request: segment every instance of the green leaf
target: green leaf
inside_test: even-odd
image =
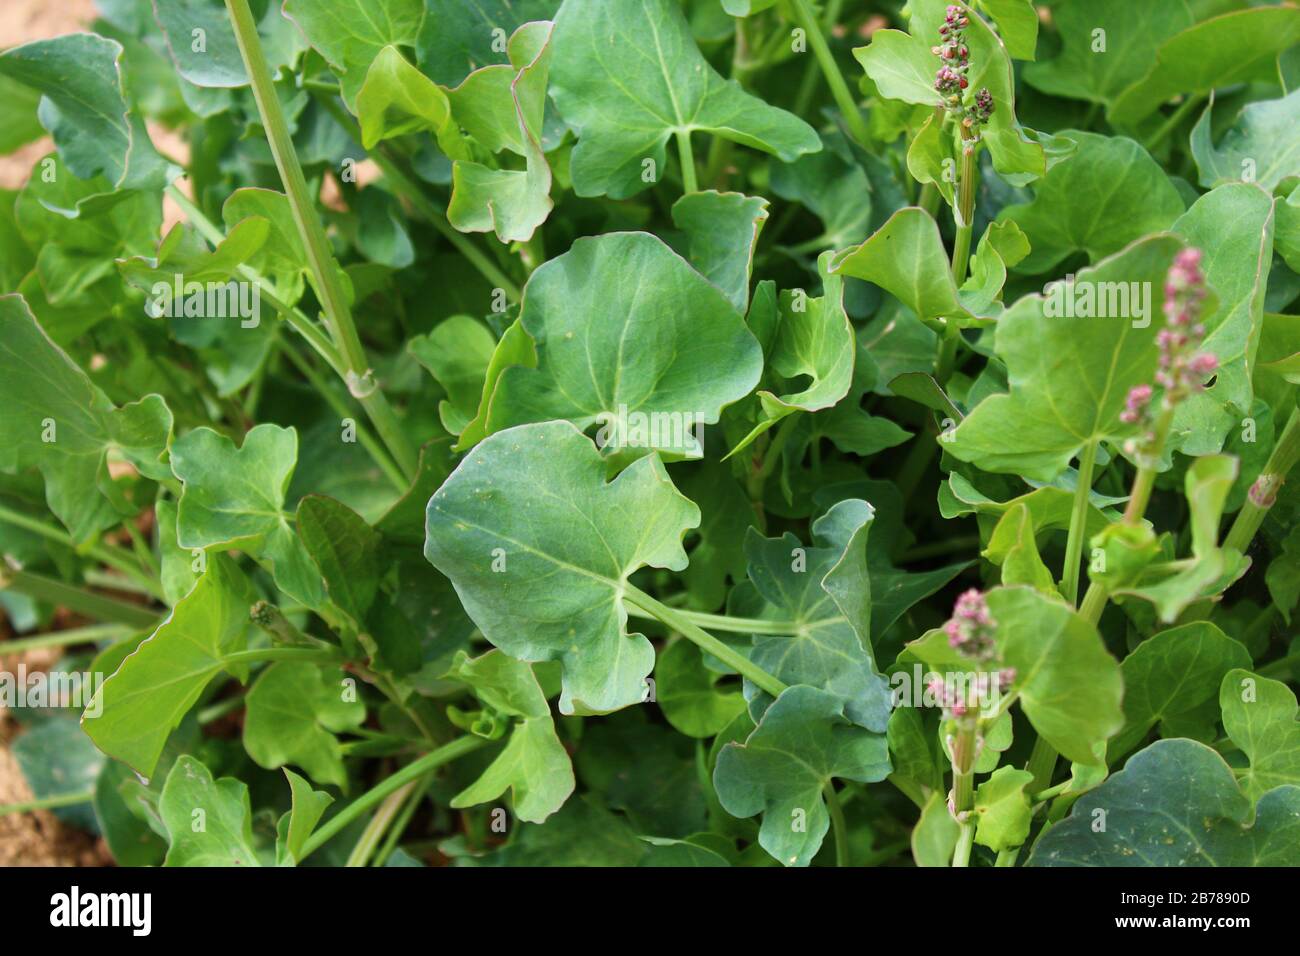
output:
[[[380,535],[352,510],[334,499],[321,495],[308,495],[300,500],[296,513],[296,524],[302,543],[324,582],[325,590],[330,600],[351,619],[355,627],[361,629],[378,591],[380,571],[379,561]]]
[[[198,699],[211,680],[226,667],[225,657],[244,648],[250,623],[248,610],[256,598],[247,582],[229,558],[215,554],[209,558],[207,570],[169,615],[100,687],[82,719],[86,734],[107,754],[126,763],[145,776],[151,776],[169,736]],[[229,671],[242,680],[247,668],[238,665]]]
[[[169,846],[164,866],[213,867],[263,866],[263,861],[253,842],[251,805],[247,785],[228,776],[215,781],[205,765],[191,756],[180,756],[167,776],[158,807],[168,834]]]
[[[102,175],[114,190],[131,189],[159,191],[181,173],[156,153],[140,117],[129,109],[123,91],[121,71],[122,45],[93,33],[73,33],[47,40],[37,40],[0,53],[0,73],[43,93],[39,114],[42,124],[50,132],[62,158],[75,175],[85,180]]]
[[[1198,169],[1200,185],[1208,189],[1230,182],[1255,182],[1271,193],[1285,180],[1300,174],[1300,89],[1283,98],[1249,103],[1242,109],[1233,126],[1223,134],[1216,148],[1212,138],[1212,105],[1207,107],[1191,132],[1190,147]]]
[[[1027,864],[1033,866],[1145,866],[1156,867],[1217,866],[1300,866],[1300,787],[1280,787],[1262,796],[1252,812],[1251,800],[1242,793],[1222,757],[1206,745],[1183,739],[1158,741],[1131,758],[1123,770],[1078,800],[1070,816],[1052,827],[1039,839]]]
[[[1175,417],[1169,446],[1193,455],[1213,454],[1222,450],[1224,438],[1250,411],[1253,398],[1251,379],[1263,320],[1265,295],[1272,260],[1274,209],[1273,198],[1256,184],[1225,184],[1200,197],[1174,224],[1171,230],[1204,252],[1206,282],[1217,296],[1217,307],[1208,302],[1201,315],[1206,332],[1201,348],[1218,356],[1218,370],[1213,386],[1183,404]],[[1205,409],[1215,409],[1219,423],[1214,428],[1196,427],[1207,417]]]
[[[836,696],[809,686],[793,686],[784,691],[765,712],[762,720],[744,743],[728,743],[719,754],[713,778],[718,797],[727,812],[741,818],[764,814],[758,842],[774,858],[788,866],[807,866],[816,854],[831,824],[821,791],[836,777],[864,783],[882,780],[891,771],[885,737],[849,724],[842,716],[843,701]]]
[[[1002,567],[1001,581],[1005,585],[1025,584],[1047,594],[1055,594],[1055,577],[1040,558],[1035,536],[1036,529],[1032,512],[1026,504],[1020,503],[1009,508],[994,528],[983,556]]]
[[[106,763],[104,756],[83,732],[76,720],[61,716],[54,716],[36,723],[20,735],[10,746],[10,751],[33,798],[40,799],[78,794],[94,789],[97,780]],[[87,802],[51,811],[62,821],[93,833],[100,832],[93,806]],[[61,679],[55,671],[47,675],[52,689],[58,686],[55,681]],[[6,674],[7,691],[12,692],[14,676]],[[83,686],[88,689],[94,685],[88,681]]]
[[[870,646],[871,588],[867,566],[867,537],[875,514],[869,504],[859,499],[842,500],[812,524],[814,547],[806,547],[791,533],[769,540],[750,528],[744,544],[759,618],[792,622],[791,634],[754,636],[753,662],[786,683],[815,686],[843,702],[845,716],[857,725],[882,734],[887,729],[890,707],[889,690],[877,670]],[[757,719],[771,699],[750,686],[746,689],[755,699],[750,715]]]
[[[982,135],[997,171],[1021,184],[1045,174],[1045,158],[1042,146],[1026,137],[1016,118],[1013,70],[1006,48],[984,19],[960,2],[971,23],[966,33],[970,61],[969,86],[964,95],[970,101],[981,87],[989,90],[997,106]],[[939,39],[938,31],[949,5],[948,0],[912,0],[910,35],[894,30],[879,30],[872,34],[870,45],[852,50],[883,97],[936,108],[944,105],[941,94],[935,88],[935,75],[942,61],[931,51]]]
[[[167,43],[167,50],[183,80],[202,88],[230,88],[247,86],[249,81],[225,4],[220,0],[154,0],[153,13]],[[304,48],[293,26],[281,13],[279,2],[267,2],[256,27],[272,73],[283,67],[292,67]]]
[[[1068,605],[1026,587],[998,588],[987,593],[989,611],[997,626],[996,645],[1003,665],[1017,671],[1012,687],[1029,722],[1057,751],[1076,762],[1093,766],[1102,763],[1096,751],[1123,726],[1121,700],[1123,688],[1119,664],[1110,655],[1095,628]]]
[[[511,655],[528,661],[559,660],[564,668],[560,713],[611,711],[644,699],[645,681],[654,664],[654,649],[642,634],[628,634],[621,598],[631,572],[646,565],[680,571],[688,564],[681,542],[684,533],[699,524],[699,509],[676,491],[656,455],[640,458],[607,484],[604,461],[592,443],[567,422],[547,422],[510,429],[491,436],[469,453],[429,502],[425,556],[452,581],[464,607],[489,641]],[[574,521],[589,530],[574,535]]]
[[[0,466],[37,466],[44,477],[47,504],[79,544],[139,509],[114,486],[108,462],[124,458],[147,477],[159,480],[171,475],[164,460],[172,426],[172,414],[162,398],[155,394],[117,408],[40,326],[21,295],[0,296],[0,393],[7,411],[0,419]]]
[[[814,130],[800,119],[745,92],[735,80],[724,80],[700,54],[680,7],[671,0],[566,0],[556,17],[554,37],[555,60],[551,78],[551,94],[563,118],[579,134],[569,170],[578,196],[606,195],[616,199],[629,197],[661,179],[666,157],[665,146],[671,135],[705,131],[790,161],[804,153],[816,152],[822,144]],[[654,161],[652,170],[644,166],[645,160]]]
[[[861,245],[836,254],[828,266],[833,274],[844,274],[879,285],[909,308],[924,322],[932,323],[941,317],[951,317],[960,322],[973,322],[975,318],[960,301],[949,261],[936,222],[921,208],[907,207],[893,214],[882,227]]]
[[[264,423],[249,431],[238,449],[229,438],[205,427],[194,430],[172,443],[172,470],[184,485],[178,508],[178,544],[185,549],[242,550],[268,563],[280,590],[310,607],[319,607],[325,596],[320,574],[294,531],[289,513],[284,510],[286,492],[298,457],[297,430]]]
[[[739,312],[743,313],[748,309],[750,276],[759,234],[769,216],[767,199],[737,193],[708,190],[684,195],[672,206],[672,223],[686,234],[685,256],[693,266],[723,292]]]
[[[1092,262],[1117,252],[1140,237],[1169,228],[1184,211],[1183,200],[1161,167],[1132,139],[1069,130],[1056,135],[1076,148],[1071,155],[1055,163],[1035,188],[1032,202],[1004,207],[998,214],[998,221],[1013,220],[1027,236],[1031,249],[1018,270],[1031,274],[1049,271],[1074,252],[1084,251]]]
[[[277,865],[296,865],[302,854],[305,844],[329,805],[333,802],[333,798],[325,792],[312,790],[307,781],[286,768],[285,773],[291,787],[291,809],[278,820],[276,853]]]
[[[270,231],[263,246],[247,263],[261,274],[277,297],[292,305],[302,298],[307,259],[287,197],[282,193],[268,189],[247,187],[233,191],[223,204],[222,213],[228,235],[244,220],[253,217],[265,219],[270,225]]]
[[[562,806],[573,791],[575,784],[572,767],[568,754],[558,737],[546,697],[530,665],[494,649],[473,660],[464,651],[460,652],[447,676],[469,684],[481,701],[498,712],[519,718],[504,748],[476,781],[451,799],[450,807],[461,808],[492,801],[510,788],[515,816],[526,822],[541,823]]]
[[[1143,78],[1126,89],[1111,105],[1107,115],[1113,123],[1131,126],[1153,113],[1165,102],[1177,94],[1198,94],[1252,80],[1276,81],[1277,55],[1300,40],[1300,8],[1283,4],[1229,12],[1193,25],[1164,41],[1157,50],[1154,64]]]
[[[246,713],[243,734],[244,747],[255,762],[266,769],[276,769],[292,764],[300,768],[317,784],[332,784],[347,792],[348,782],[341,747],[334,734],[355,730],[365,721],[366,707],[356,698],[355,687],[338,669],[324,670],[314,664],[281,662],[270,665],[259,676],[246,696]]]
[[[516,839],[486,859],[486,865],[517,867],[622,867],[638,865],[647,853],[647,847],[623,818],[607,810],[591,795],[571,801],[543,825],[532,824],[521,827]]]
[[[535,368],[518,365],[504,369],[491,399],[488,428],[492,432],[527,422],[566,418],[583,430],[598,423],[605,427],[604,447],[654,448],[698,458],[695,426],[717,423],[721,409],[747,395],[758,381],[762,363],[761,349],[728,299],[655,237],[644,233],[616,233],[577,240],[569,251],[537,268],[527,284],[520,323],[536,346]],[[649,427],[667,412],[665,427]],[[718,355],[728,355],[726,367],[718,367]]]
[[[507,63],[507,39],[517,28],[530,21],[552,20],[561,0],[480,0],[467,4],[460,0],[424,0],[425,16],[416,41],[416,49],[420,69],[438,83],[449,86],[459,84],[475,69],[491,64]]]
[[[457,132],[451,125],[451,105],[446,92],[408,62],[396,46],[388,45],[379,50],[367,69],[364,80],[356,95],[355,106],[361,131],[363,148],[369,150],[383,140],[416,132],[428,131],[436,134],[440,145],[446,150],[454,149]]]
[[[1080,272],[1073,286],[1066,284],[1048,296],[1030,295],[1011,306],[997,322],[994,351],[1006,364],[1011,392],[987,397],[961,422],[944,446],[947,453],[987,471],[1013,473],[1050,483],[1086,445],[1126,433],[1119,416],[1130,388],[1153,379],[1157,361],[1156,333],[1163,322],[1160,300],[1168,267],[1182,244],[1170,236],[1157,236],[1139,241],[1122,252]],[[1111,296],[1102,311],[1116,313],[1109,317],[1073,318],[1053,314],[1064,298],[1067,305],[1080,289],[1132,293]]]
[[[1158,725],[1162,737],[1189,736],[1209,742],[1215,728],[1215,714],[1205,717],[1205,704],[1215,701],[1224,678],[1232,668],[1250,667],[1250,656],[1242,644],[1226,635],[1216,626],[1207,622],[1195,622],[1160,632],[1142,643],[1122,661],[1125,727],[1109,744],[1108,755],[1110,762],[1115,762],[1143,740],[1152,728]]]
[[[996,24],[1001,38],[1011,56],[1017,60],[1034,60],[1038,30],[1038,12],[1029,0],[978,0],[978,7],[988,12]],[[1059,15],[1056,19],[1059,27]]]
[[[282,13],[296,24],[309,44],[325,58],[338,75],[345,104],[356,113],[357,97],[370,67],[383,48],[390,46],[413,46],[424,15],[422,0],[385,0],[379,8],[368,0],[284,0]]]
[[[976,824],[975,842],[997,852],[1023,845],[1029,835],[1031,820],[1031,803],[1024,789],[1033,782],[1033,773],[1003,765],[976,789],[974,809]]]
[[[922,809],[921,815],[911,834],[911,845],[913,858],[917,866],[934,868],[950,866],[961,829],[949,810],[943,793],[935,792],[930,795]]]
[[[1300,727],[1297,723],[1297,697],[1285,683],[1258,676],[1240,667],[1224,675],[1219,697],[1225,732],[1250,760],[1249,769],[1239,773],[1241,786],[1252,801],[1261,801],[1266,793],[1278,786],[1300,784]]]
[[[716,685],[721,676],[705,667],[701,651],[689,641],[682,639],[673,642],[660,653],[654,670],[655,698],[669,724],[680,733],[693,738],[712,738],[746,708],[742,694],[735,690],[718,690]]]
[[[1150,66],[1162,42],[1192,24],[1195,18],[1186,0],[1145,0],[1135,3],[1125,0],[1089,0],[1087,4],[1067,3],[1052,11],[1062,45],[1060,53],[1052,59],[1027,66],[1023,72],[1026,83],[1051,95],[1088,100],[1109,105],[1129,87],[1141,79]]]
[[[789,415],[798,412],[814,412],[830,408],[846,397],[852,384],[857,347],[853,329],[843,305],[843,278],[827,271],[834,254],[826,251],[818,260],[818,269],[824,288],[822,297],[809,298],[802,289],[787,290],[781,294],[779,324],[769,357],[768,366],[788,388],[805,387],[779,395],[767,390],[758,392],[762,414],[757,425],[730,451],[729,456],[737,454],[761,434]]]
[[[493,231],[502,242],[527,242],[554,208],[550,195],[552,176],[542,145],[547,86],[550,67],[552,25],[546,21],[522,25],[508,41],[509,66],[489,66],[475,72],[451,95],[457,119],[494,153],[504,148],[523,157],[525,169],[493,168],[458,157],[453,165],[453,189],[447,218],[459,230],[469,232]],[[492,116],[491,129],[504,117],[511,117],[514,122],[489,136],[481,135],[471,121],[475,114]]]

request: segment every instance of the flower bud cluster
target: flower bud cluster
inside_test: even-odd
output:
[[[964,32],[969,25],[969,18],[961,6],[949,5],[943,23],[939,29],[940,43],[931,48],[933,54],[940,58],[942,64],[936,74],[934,87],[943,96],[945,109],[957,116],[967,133],[987,123],[995,108],[993,97],[988,88],[982,88],[976,93],[972,104],[968,106],[963,103],[963,93],[969,86],[969,49]]]

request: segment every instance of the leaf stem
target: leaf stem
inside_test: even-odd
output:
[[[28,801],[0,805],[0,817],[10,814],[23,813],[67,807],[91,802],[94,798],[94,790],[72,793],[60,794]]]
[[[340,271],[308,189],[261,46],[261,42],[247,0],[226,0],[226,4],[270,147],[305,250],[327,327],[344,365],[349,390],[359,399],[405,476],[413,477],[417,467],[417,457],[384,394],[378,389],[364,352],[339,275]]]
[[[345,660],[337,651],[324,649],[296,647],[271,647],[253,649],[230,653],[222,657],[222,665],[264,662],[294,662],[328,664],[341,664]]]
[[[690,130],[678,129],[675,134],[679,155],[683,181],[684,193],[688,194],[699,191],[693,148],[690,139]]]
[[[624,599],[648,612],[663,623],[676,630],[703,650],[712,654],[763,690],[775,697],[787,688],[784,683],[755,664],[742,654],[698,627],[680,611],[663,604],[634,586],[626,583]]]
[[[870,133],[856,100],[850,91],[829,47],[822,30],[807,0],[791,0],[791,8],[799,25],[804,31],[834,99],[852,136],[864,147],[870,143]]]
[[[364,867],[390,825],[394,820],[406,799],[417,784],[413,780],[387,796],[382,802],[354,847],[345,864],[346,867]]]
[[[968,867],[974,832],[974,823],[971,818],[974,807],[974,774],[975,756],[978,740],[978,720],[968,717],[959,719],[957,723],[957,732],[950,745],[953,776],[953,812],[961,829],[954,853],[953,867]]]
[[[1067,539],[1062,585],[1062,594],[1072,606],[1077,604],[1080,573],[1080,565],[1087,522],[1088,507],[1098,446],[1096,441],[1090,441],[1085,446],[1079,460],[1078,481],[1074,496]]]
[[[1300,407],[1293,410],[1263,469],[1248,494],[1246,502],[1238,513],[1224,541],[1224,546],[1245,553],[1275,500],[1278,491],[1292,469],[1300,458]]]
[[[1206,99],[1206,93],[1187,96],[1184,100],[1166,120],[1143,144],[1145,149],[1149,152],[1158,147],[1186,117],[1189,113],[1200,105]]]
[[[823,793],[828,809],[831,821],[834,838],[836,867],[845,867],[850,866],[848,834],[847,824],[839,797],[835,789],[833,781],[828,780],[823,788]]]
[[[775,635],[791,635],[799,632],[801,625],[796,622],[753,618],[735,617],[681,609],[675,609],[683,618],[700,627],[729,633]],[[631,615],[647,619],[658,619],[656,615],[634,605],[628,605],[628,611]]]
[[[384,801],[389,795],[438,768],[487,744],[486,738],[468,735],[456,739],[424,755],[383,780],[337,813],[308,838],[299,857],[300,863],[372,807]]]
[[[342,399],[291,343],[285,341],[281,346],[282,352],[300,373],[341,419],[351,417],[351,411]],[[380,443],[372,436],[367,428],[358,423],[355,430],[357,439],[393,485],[402,493],[408,489],[408,483],[396,463]]]
[[[65,647],[85,643],[119,639],[131,634],[131,628],[115,623],[75,628],[14,639],[0,642],[0,654],[6,655],[23,653],[33,650],[54,647]]]
[[[65,545],[77,552],[85,554],[120,572],[143,588],[151,596],[162,599],[161,586],[142,572],[138,562],[119,549],[103,543],[95,543],[80,548],[68,533],[52,525],[12,509],[0,505],[0,522],[8,523],[45,538]]]
[[[94,593],[58,580],[22,570],[0,568],[0,590],[11,588],[18,592],[102,621],[117,622],[135,629],[153,628],[161,618],[156,612],[137,604],[128,603]]]

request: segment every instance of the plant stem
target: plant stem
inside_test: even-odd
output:
[[[16,803],[0,805],[0,816],[66,807],[91,802],[94,798],[93,790],[73,793],[63,794]]]
[[[360,401],[404,474],[409,478],[416,473],[417,457],[384,394],[378,389],[364,352],[339,276],[340,271],[308,189],[262,49],[248,0],[226,0],[226,4],[270,147],[305,250],[327,327],[344,365],[349,389]]]
[[[1300,408],[1292,410],[1290,417],[1269,458],[1247,497],[1246,502],[1238,513],[1224,541],[1224,546],[1245,553],[1276,498],[1277,492],[1300,457]]]
[[[431,785],[432,778],[426,777],[415,785],[404,805],[401,812],[390,827],[385,840],[374,857],[374,866],[383,866],[396,848],[398,843]]]
[[[243,663],[272,662],[295,662],[329,664],[341,664],[345,659],[336,651],[324,649],[295,647],[271,647],[246,650],[225,655],[222,659],[222,666]]]
[[[1062,594],[1071,605],[1077,604],[1083,540],[1087,523],[1087,512],[1097,451],[1097,443],[1091,440],[1084,448],[1079,460],[1078,478],[1068,532],[1062,583]]]
[[[351,411],[324,379],[290,343],[284,342],[281,346],[281,351],[340,418],[351,418]],[[409,486],[400,469],[385,449],[359,422],[356,426],[356,437],[391,483],[401,492],[405,492]]]
[[[683,181],[684,193],[688,194],[698,192],[698,181],[692,145],[690,139],[690,131],[678,129],[675,135],[679,153]]]
[[[791,8],[799,25],[804,31],[834,99],[852,136],[864,147],[870,143],[870,133],[856,101],[836,63],[821,28],[807,0],[791,0]]]
[[[1041,735],[1036,740],[1025,769],[1033,775],[1033,779],[1028,787],[1027,791],[1031,797],[1049,786],[1054,772],[1058,753]]]
[[[85,547],[78,547],[68,533],[52,525],[0,505],[0,520],[64,545],[93,558],[118,571],[143,588],[149,594],[161,600],[162,592],[159,584],[141,572],[139,564],[124,552],[107,544],[95,543]]]
[[[698,627],[681,612],[665,605],[628,583],[625,587],[624,600],[639,607],[670,627],[676,630],[703,650],[712,654],[763,690],[775,697],[786,689],[786,685],[775,677],[756,665],[742,654]]]
[[[102,621],[117,622],[135,629],[150,629],[159,623],[160,617],[156,612],[137,604],[133,604],[102,596],[55,579],[20,570],[0,569],[0,590],[11,588],[18,592]]]
[[[1186,117],[1189,113],[1200,105],[1206,99],[1206,94],[1187,95],[1184,100],[1159,128],[1144,142],[1144,148],[1149,152],[1155,149]]]
[[[793,621],[782,621],[763,619],[734,617],[680,609],[675,609],[677,614],[699,627],[731,633],[745,634],[790,635],[797,633],[800,629],[801,625]],[[633,616],[649,619],[658,619],[656,615],[633,605],[628,605],[628,613]]]
[[[953,809],[961,828],[953,859],[953,867],[968,867],[974,832],[974,821],[970,819],[974,806],[974,767],[977,742],[978,723],[976,719],[964,718],[958,721],[957,733],[951,744],[951,757],[953,773]]]
[[[828,781],[823,788],[823,794],[826,801],[831,821],[834,838],[836,867],[846,867],[850,865],[849,854],[848,830],[841,803],[832,781]]]
[[[104,624],[71,629],[36,635],[0,642],[0,654],[5,655],[23,653],[37,649],[53,647],[63,647],[106,640],[116,640],[131,634],[131,629],[120,624]]]
[[[392,793],[447,763],[480,748],[489,742],[484,738],[473,736],[463,736],[426,754],[385,779],[337,813],[307,839],[299,859],[300,863],[372,807],[380,803]]]

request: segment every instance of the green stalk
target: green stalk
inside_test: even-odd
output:
[[[345,863],[345,867],[365,867],[376,847],[396,817],[406,799],[416,785],[414,780],[389,795],[381,804],[362,834]]]
[[[1087,512],[1097,451],[1097,442],[1088,442],[1079,458],[1078,483],[1075,491],[1068,533],[1062,584],[1062,594],[1071,605],[1077,604],[1083,540],[1087,522]]]
[[[137,630],[150,629],[159,623],[160,617],[156,612],[144,607],[99,595],[55,579],[25,571],[0,569],[0,590],[10,589],[48,603],[65,608],[98,620],[123,624]]]
[[[675,136],[678,148],[683,181],[684,194],[699,192],[697,174],[689,130],[677,129]]]
[[[65,647],[85,643],[92,643],[104,640],[116,640],[131,634],[131,629],[120,624],[104,624],[71,629],[19,638],[0,642],[0,653],[5,655],[23,653],[33,650],[52,647]]]
[[[465,735],[424,755],[388,777],[338,812],[308,838],[299,859],[300,863],[348,826],[361,815],[410,782],[417,780],[441,766],[482,747],[489,742],[484,738]]]
[[[833,781],[828,781],[823,788],[823,793],[828,809],[831,821],[834,838],[836,867],[846,867],[850,865],[848,834],[848,829],[840,799],[835,789]]]
[[[703,650],[713,655],[763,690],[775,697],[786,689],[786,685],[775,677],[756,665],[745,656],[701,629],[686,617],[685,613],[667,606],[628,583],[625,587],[624,600],[648,612],[654,617],[680,633]]]
[[[1259,477],[1252,488],[1246,502],[1238,513],[1223,544],[1244,554],[1274,502],[1278,490],[1300,458],[1300,408],[1293,409],[1285,427]]]
[[[1153,151],[1186,118],[1189,113],[1200,105],[1205,99],[1207,94],[1188,95],[1184,100],[1159,128],[1149,137],[1143,145],[1148,152]]]
[[[800,627],[796,622],[726,616],[680,609],[675,609],[678,614],[698,627],[730,633],[776,635],[790,635],[796,633]],[[628,605],[627,610],[630,615],[646,619],[658,619],[656,615],[633,605]]]
[[[99,561],[123,574],[154,597],[162,599],[161,586],[142,572],[138,563],[120,549],[101,543],[92,544],[83,548],[78,546],[67,532],[52,525],[6,507],[0,505],[0,520],[64,545]]]
[[[344,662],[344,658],[336,651],[324,649],[295,647],[271,647],[246,650],[224,655],[222,659],[222,665],[265,662],[298,662],[326,664],[339,664]]]
[[[804,31],[834,99],[852,136],[864,147],[870,143],[870,133],[859,107],[835,61],[821,28],[807,0],[791,0],[791,8],[799,25]]]
[[[247,0],[226,0],[226,4],[270,147],[301,237],[330,334],[343,362],[350,391],[359,399],[405,476],[413,477],[417,467],[417,457],[384,394],[377,388],[339,278],[339,268],[310,195],[261,46],[261,42]]]
[[[0,805],[0,817],[9,814],[24,813],[72,806],[91,802],[94,798],[94,791],[84,791],[75,793],[61,794],[29,801]]]

